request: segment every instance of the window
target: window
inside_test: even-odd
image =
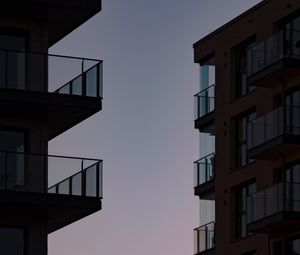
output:
[[[296,255],[300,254],[300,240],[299,236],[292,238],[278,241],[274,243],[273,244],[273,255],[282,255],[287,254],[292,255]]]
[[[250,163],[254,161],[250,159],[249,159],[247,155],[247,142],[248,136],[247,125],[248,121],[250,121],[256,118],[256,114],[257,113],[253,112],[252,113],[245,115],[241,117],[236,120],[236,137],[235,142],[236,140],[235,153],[235,167],[238,168],[245,166]]]
[[[24,156],[25,144],[25,136],[24,132],[10,130],[8,129],[0,129],[0,167],[0,189],[13,190],[22,190],[24,187]]]
[[[288,240],[287,245],[287,254],[293,255],[297,255],[300,254],[300,239],[299,237],[297,238]]]
[[[200,89],[201,91],[213,85],[215,85],[215,58],[212,56],[204,61],[200,62]]]
[[[215,110],[215,61],[214,57],[210,57],[210,58],[205,60],[205,61],[200,62],[200,92],[196,95],[195,100],[196,98],[195,104],[196,108],[195,109],[195,115],[196,119],[202,117],[207,114]]]
[[[0,248],[1,254],[8,255],[24,255],[24,231],[23,229],[11,228],[6,228],[0,227]]]
[[[273,245],[273,255],[284,255],[284,251],[283,249],[284,247],[283,242],[281,239],[280,241],[274,242]]]
[[[26,54],[24,53],[26,50],[26,35],[24,31],[17,32],[15,31],[9,32],[11,31],[0,31],[0,87],[5,87],[17,89],[24,89],[26,80]]]
[[[234,50],[235,75],[235,97],[239,97],[245,95],[251,91],[252,91],[256,88],[253,86],[248,84],[247,79],[247,60],[248,62],[247,55],[247,50],[255,41],[253,38],[251,39],[246,41],[237,46]]]
[[[235,191],[236,206],[234,207],[236,208],[235,215],[236,222],[235,223],[235,238],[237,239],[245,237],[249,234],[247,231],[247,197],[250,195],[254,194],[256,191],[256,184],[257,183],[254,182],[247,184],[240,187]]]

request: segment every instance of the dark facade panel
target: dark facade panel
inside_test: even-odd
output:
[[[60,1],[54,0],[34,0],[30,1],[14,0],[2,1],[0,4],[0,13],[2,16],[17,19],[22,18],[34,20],[38,22],[43,21],[48,27],[48,41],[49,47],[53,45],[100,11],[101,11],[101,0],[64,0]]]
[[[101,210],[101,200],[98,198],[75,196],[56,194],[48,194],[12,191],[0,191],[0,197],[1,209],[0,216],[7,218],[8,216],[13,218],[18,217],[26,218],[32,221],[47,222],[48,233],[53,232],[87,216]]]

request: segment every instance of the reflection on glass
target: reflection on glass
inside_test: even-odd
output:
[[[86,196],[97,196],[97,188],[96,184],[97,180],[97,165],[94,165],[90,167],[86,170]]]
[[[63,194],[68,195],[70,192],[70,185],[69,187],[70,183],[68,178],[67,180],[64,181],[59,184],[58,188],[58,192],[59,194]]]
[[[5,153],[0,152],[0,189],[5,189],[6,185],[6,170],[5,170],[6,168]]]
[[[204,251],[211,249],[215,247],[215,224],[216,223],[212,222],[198,228],[194,230],[194,254],[198,254]]]
[[[7,189],[10,190],[22,190],[24,187],[24,154],[7,153],[6,162],[6,173]]]
[[[72,177],[72,195],[78,195],[78,196],[82,195],[82,173],[79,173]]]
[[[211,112],[215,110],[215,85],[213,85],[209,87],[195,95],[195,119],[201,118],[202,117]]]
[[[54,186],[48,189],[48,193],[56,194],[56,186]]]
[[[24,144],[25,138],[23,132],[12,131],[8,130],[0,130],[0,151],[8,151],[12,153],[7,153],[3,153],[1,157],[2,161],[0,164],[4,166],[2,170],[5,178],[4,181],[5,182],[4,187],[5,189],[16,190],[22,190],[24,187],[24,181],[25,163],[24,154],[17,154],[24,151]],[[19,152],[17,153],[13,153],[14,152]]]
[[[98,188],[99,186],[99,197],[103,198],[102,197],[103,193],[103,174],[102,165],[98,164],[97,165],[97,166],[99,170],[99,181],[98,186],[99,184]]]
[[[1,254],[8,255],[23,255],[24,253],[24,230],[22,229],[8,228],[0,228],[0,242]]]
[[[60,88],[58,92],[61,94],[70,94],[70,83],[67,84],[61,88]]]
[[[75,95],[82,95],[82,76],[80,76],[78,77],[72,81],[72,94]]]
[[[6,55],[5,51],[0,51],[0,87],[6,87]]]
[[[194,183],[195,187],[203,184],[213,180],[214,178],[214,160],[215,154],[211,154],[199,160],[194,163],[195,170],[195,181]]]
[[[96,97],[97,95],[97,71],[98,65],[97,65],[91,69],[87,71],[86,76],[86,94],[87,96]]]
[[[21,89],[25,89],[26,66],[26,58],[25,53],[19,52],[7,52],[7,60],[6,64],[7,64],[6,68],[7,68],[6,72],[7,86],[9,88]]]

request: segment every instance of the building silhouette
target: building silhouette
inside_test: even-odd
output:
[[[21,0],[11,0],[1,2],[0,14],[0,206],[0,254],[7,255],[47,255],[47,235],[101,209],[102,189],[102,160],[94,159],[48,155],[48,141],[56,137],[102,109],[102,60],[88,59],[48,54],[48,48],[60,40],[93,16],[101,10],[101,0],[33,0],[29,1]]]
[[[194,44],[194,60],[200,67],[200,91],[195,97],[195,127],[200,133],[200,160],[195,162],[195,194],[200,200],[200,227],[194,230],[195,245],[194,254],[267,255],[285,255],[300,254],[300,2],[296,0],[264,0],[255,6]]]

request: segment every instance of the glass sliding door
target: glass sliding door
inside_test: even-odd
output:
[[[23,229],[11,228],[6,228],[0,227],[0,244],[1,254],[6,255],[24,255],[24,231]]]
[[[23,35],[14,35],[4,34],[0,32],[0,87],[10,88],[17,89],[25,89],[26,83],[26,54],[25,52],[26,48],[26,37]]]
[[[0,130],[0,189],[11,190],[24,190],[24,183],[25,161],[24,157],[25,147],[25,136],[24,132],[13,131],[7,130]]]

